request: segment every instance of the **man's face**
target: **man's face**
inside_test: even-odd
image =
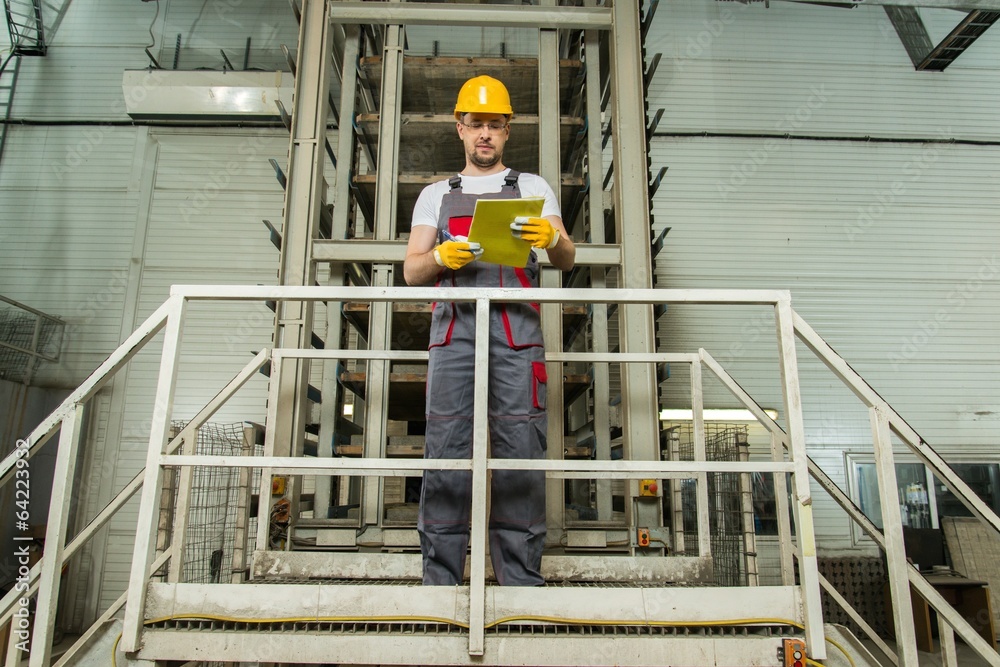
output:
[[[500,114],[466,113],[457,124],[458,134],[463,141],[468,161],[472,164],[482,169],[488,169],[501,163],[504,146],[509,135],[506,116]],[[504,127],[499,130],[492,130],[490,125]]]

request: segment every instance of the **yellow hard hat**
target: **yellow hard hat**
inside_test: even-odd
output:
[[[494,113],[513,116],[509,93],[503,83],[498,80],[486,75],[483,75],[468,79],[459,91],[455,108],[455,117],[460,120],[463,113]]]

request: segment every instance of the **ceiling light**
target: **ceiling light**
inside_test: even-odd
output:
[[[753,413],[745,409],[706,409],[702,411],[704,421],[758,421]],[[665,409],[660,411],[660,419],[666,421],[693,421],[692,409]],[[774,420],[778,419],[778,411],[771,409],[765,409],[764,413]]]

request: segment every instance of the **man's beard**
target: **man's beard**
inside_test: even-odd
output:
[[[469,161],[476,166],[482,169],[487,169],[501,163],[502,151],[497,150],[494,146],[494,151],[491,156],[480,156],[474,147],[468,154]]]

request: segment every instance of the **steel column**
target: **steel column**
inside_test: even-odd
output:
[[[538,32],[538,70],[539,174],[552,186],[557,198],[561,197],[560,130],[559,67],[558,30],[541,28]],[[562,382],[549,382],[546,395],[548,459],[563,459],[564,446],[565,410]],[[565,486],[556,479],[546,478],[546,490],[547,544],[558,545],[563,540],[565,521]],[[562,351],[562,305],[553,303],[541,305],[543,338],[546,351]],[[552,267],[542,266],[540,285],[547,288],[559,288],[562,283],[562,273]],[[565,371],[563,363],[549,361],[547,365],[548,377],[561,378]],[[556,0],[542,0],[542,7],[556,7]]]
[[[639,24],[639,8],[637,0],[617,0],[612,7],[614,30],[610,32],[611,74],[611,110],[613,161],[615,171],[614,204],[617,233],[621,248],[620,286],[629,289],[649,289],[652,285],[652,262],[650,252],[650,232],[647,161],[646,156],[646,120],[644,99],[635,93],[643,89],[643,65],[640,51],[642,40]],[[654,460],[658,458],[658,403],[656,374],[649,364],[628,364],[621,369],[624,455],[633,460]],[[646,304],[624,304],[619,308],[621,349],[625,352],[649,351],[655,348],[655,341],[652,306]],[[662,522],[659,504],[643,504],[629,520],[630,525],[661,526]],[[628,487],[631,498],[637,495],[637,484],[633,481]]]
[[[588,193],[586,239],[590,244],[605,241],[603,174],[600,46],[600,30],[587,30],[584,36],[584,54],[586,69],[585,100],[587,135],[587,175]],[[594,412],[593,426],[596,459],[611,460],[610,429],[610,367],[606,362],[593,363],[594,380],[593,384]],[[608,306],[604,303],[593,303],[591,310],[591,346],[596,353],[609,351]],[[598,481],[596,493],[597,512],[599,521],[610,521],[612,517],[612,492],[609,484]],[[607,267],[591,267],[590,272],[590,285],[599,289],[606,287]],[[596,0],[587,0],[586,6],[596,6]]]
[[[337,149],[338,166],[335,175],[331,239],[346,239],[350,210],[350,183],[355,168],[354,135],[355,102],[357,94],[357,63],[360,47],[360,29],[356,26],[343,26],[345,36],[341,71],[340,122],[338,126]],[[341,402],[340,397],[341,389],[338,376],[339,361],[333,360],[323,364],[322,394],[324,399],[320,407],[320,430],[318,448],[318,456],[332,456],[334,440]],[[338,348],[342,343],[342,329],[341,302],[327,302],[325,342],[329,347]],[[322,476],[315,479],[314,517],[318,508],[323,508],[323,519],[333,503],[331,478]],[[327,284],[341,287],[344,283],[344,262],[332,260],[329,264],[330,277]],[[349,480],[339,480],[337,484],[347,484]],[[316,247],[314,243],[312,252],[315,260]]]
[[[303,0],[296,63],[296,74],[288,164],[288,182],[285,194],[284,221],[279,278],[280,285],[311,286],[315,281],[315,267],[312,261],[312,241],[317,236],[323,202],[326,129],[329,108],[328,95],[332,65],[332,39],[325,0]],[[307,392],[309,365],[307,361],[293,361],[280,376],[270,380],[279,383],[278,399],[279,405],[274,421],[267,424],[268,433],[275,433],[275,452],[301,456],[304,446],[304,433],[309,411]],[[313,330],[313,304],[288,300],[279,303],[276,312],[276,346],[310,347]],[[285,494],[292,502],[292,515],[296,515],[301,479],[291,479]],[[268,513],[261,515],[264,522]]]

